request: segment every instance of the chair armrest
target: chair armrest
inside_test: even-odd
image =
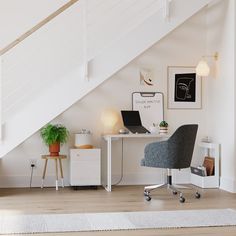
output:
[[[168,143],[167,141],[163,141],[161,142],[156,142],[148,144],[145,148],[144,153],[145,154],[144,157],[145,166],[154,167],[158,167],[162,168],[166,158],[168,155]]]

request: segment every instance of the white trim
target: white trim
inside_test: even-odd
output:
[[[3,102],[1,101],[3,101],[2,86],[2,79],[3,81],[2,74],[2,57],[0,57],[0,142],[1,144],[2,136],[2,116],[3,106],[2,108]]]
[[[163,178],[163,172],[160,168],[158,171],[158,168],[156,173],[128,173],[123,175],[123,178],[119,185],[148,185],[157,184],[161,184],[165,182],[165,178]],[[120,178],[121,177],[119,174],[115,174],[113,175],[112,176],[112,184],[116,183]]]
[[[30,175],[28,176],[0,176],[0,188],[22,188],[29,187],[30,185]],[[46,187],[54,187],[55,189],[56,177],[53,175],[48,175],[50,176],[46,176],[44,182],[43,186]],[[33,176],[32,181],[32,187],[41,187],[42,181],[42,176]],[[69,182],[68,178],[64,178],[64,186],[69,186]],[[61,185],[61,179],[59,178],[58,183],[59,189],[60,191]]]
[[[83,9],[82,13],[83,17],[83,32],[82,30],[83,38],[83,49],[84,65],[84,76],[85,80],[89,81],[88,68],[88,46],[87,41],[88,43],[88,38],[87,34],[88,34],[87,24],[87,20],[88,16],[87,17],[88,7],[87,0],[84,0],[83,3]]]
[[[221,177],[220,180],[220,189],[233,193],[236,193],[236,180],[232,178],[227,178]]]
[[[163,0],[163,17],[168,20],[170,17],[170,6],[171,0]]]

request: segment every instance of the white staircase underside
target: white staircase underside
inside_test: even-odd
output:
[[[2,0],[0,3],[0,49],[4,48],[7,44],[11,42],[17,38],[23,33],[27,31],[39,22],[55,11],[63,5],[70,0],[49,0],[51,1],[45,0],[13,0],[8,1],[6,0]],[[17,28],[16,26],[17,23]]]
[[[66,64],[62,65],[63,69],[63,73],[58,74],[49,70],[48,76],[57,76],[55,81],[45,86],[33,96],[32,100],[28,100],[23,106],[19,106],[16,110],[17,111],[14,115],[6,110],[3,125],[3,139],[0,148],[0,156],[2,157],[53,119],[60,114],[111,76],[170,32],[209,3],[212,0],[172,0],[171,5],[171,15],[168,21],[163,16],[163,12],[161,8],[157,8],[157,10],[143,19],[138,25],[133,25],[136,27],[131,27],[122,34],[120,33],[116,39],[112,38],[109,42],[106,42],[106,46],[101,45],[102,39],[97,47],[88,54],[89,61],[88,66],[89,81],[84,78],[83,56],[76,61],[78,55],[72,52],[73,63]],[[55,57],[55,62],[59,64],[63,62]],[[76,49],[81,50],[81,45],[75,45]],[[71,13],[78,10],[75,8],[71,8]],[[37,34],[30,39],[37,40]],[[20,46],[16,50],[22,51]],[[56,57],[62,55],[56,53]],[[71,55],[67,54],[64,59]],[[74,44],[76,40],[70,42]],[[40,78],[36,72],[36,77]],[[65,15],[69,16],[68,11]],[[67,45],[63,44],[64,48]],[[99,53],[99,48],[102,48]]]

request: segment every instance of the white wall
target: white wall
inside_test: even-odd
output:
[[[217,51],[219,54],[219,59],[215,65],[212,61],[212,67],[214,71],[208,79],[208,91],[207,89],[208,97],[208,127],[209,135],[214,139],[212,140],[221,144],[221,181],[220,185],[222,189],[233,192],[236,192],[235,149],[235,72],[235,1],[231,0],[227,0],[225,1],[217,1],[209,7],[207,23],[208,24],[207,41],[208,54],[212,54]]]
[[[21,35],[30,29],[38,23],[51,14],[67,2],[69,0],[39,0],[41,1],[35,0],[12,0],[8,1],[4,0],[1,0],[0,3],[0,48],[3,48],[10,43],[15,40]]]
[[[100,146],[102,128],[100,120],[101,112],[106,108],[110,107],[115,109],[119,112],[122,109],[131,109],[131,94],[135,91],[159,91],[164,93],[165,99],[165,118],[170,125],[170,131],[174,130],[180,125],[186,123],[199,123],[198,139],[207,134],[206,131],[206,103],[205,80],[203,80],[202,94],[203,108],[199,110],[167,110],[166,106],[167,102],[167,66],[194,66],[198,60],[205,52],[206,35],[205,10],[203,10],[144,53],[103,84],[82,99],[52,122],[65,124],[71,133],[70,143],[62,148],[62,153],[68,154],[68,148],[73,146],[73,134],[82,128],[90,129],[93,133],[94,143],[96,146]],[[34,174],[33,185],[38,186],[40,185],[43,163],[40,158],[41,155],[47,153],[47,149],[42,143],[38,132],[17,148],[0,160],[0,187],[13,186],[28,186],[30,173],[29,162],[30,159],[37,159],[37,167]],[[161,170],[152,169],[148,169],[138,166],[143,154],[144,141],[138,141],[130,140],[125,143],[124,149],[125,155],[125,175],[122,184],[149,183],[155,183],[161,181]],[[152,88],[144,87],[139,84],[139,67],[146,67],[153,70],[156,85]],[[114,144],[114,175],[114,182],[119,178],[120,168],[120,143]],[[46,185],[54,185],[54,163],[49,163],[49,168],[47,175]],[[189,177],[188,172],[183,172],[183,175],[178,177],[181,182],[189,182]],[[68,160],[64,164],[66,183],[68,183]],[[195,158],[194,162],[197,162]]]

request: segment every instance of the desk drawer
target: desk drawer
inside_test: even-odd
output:
[[[100,149],[71,149],[70,152],[70,160],[73,161],[99,161],[100,159]]]
[[[70,152],[70,184],[73,186],[78,186],[101,185],[101,156],[100,158],[101,150],[99,149],[71,149]]]

